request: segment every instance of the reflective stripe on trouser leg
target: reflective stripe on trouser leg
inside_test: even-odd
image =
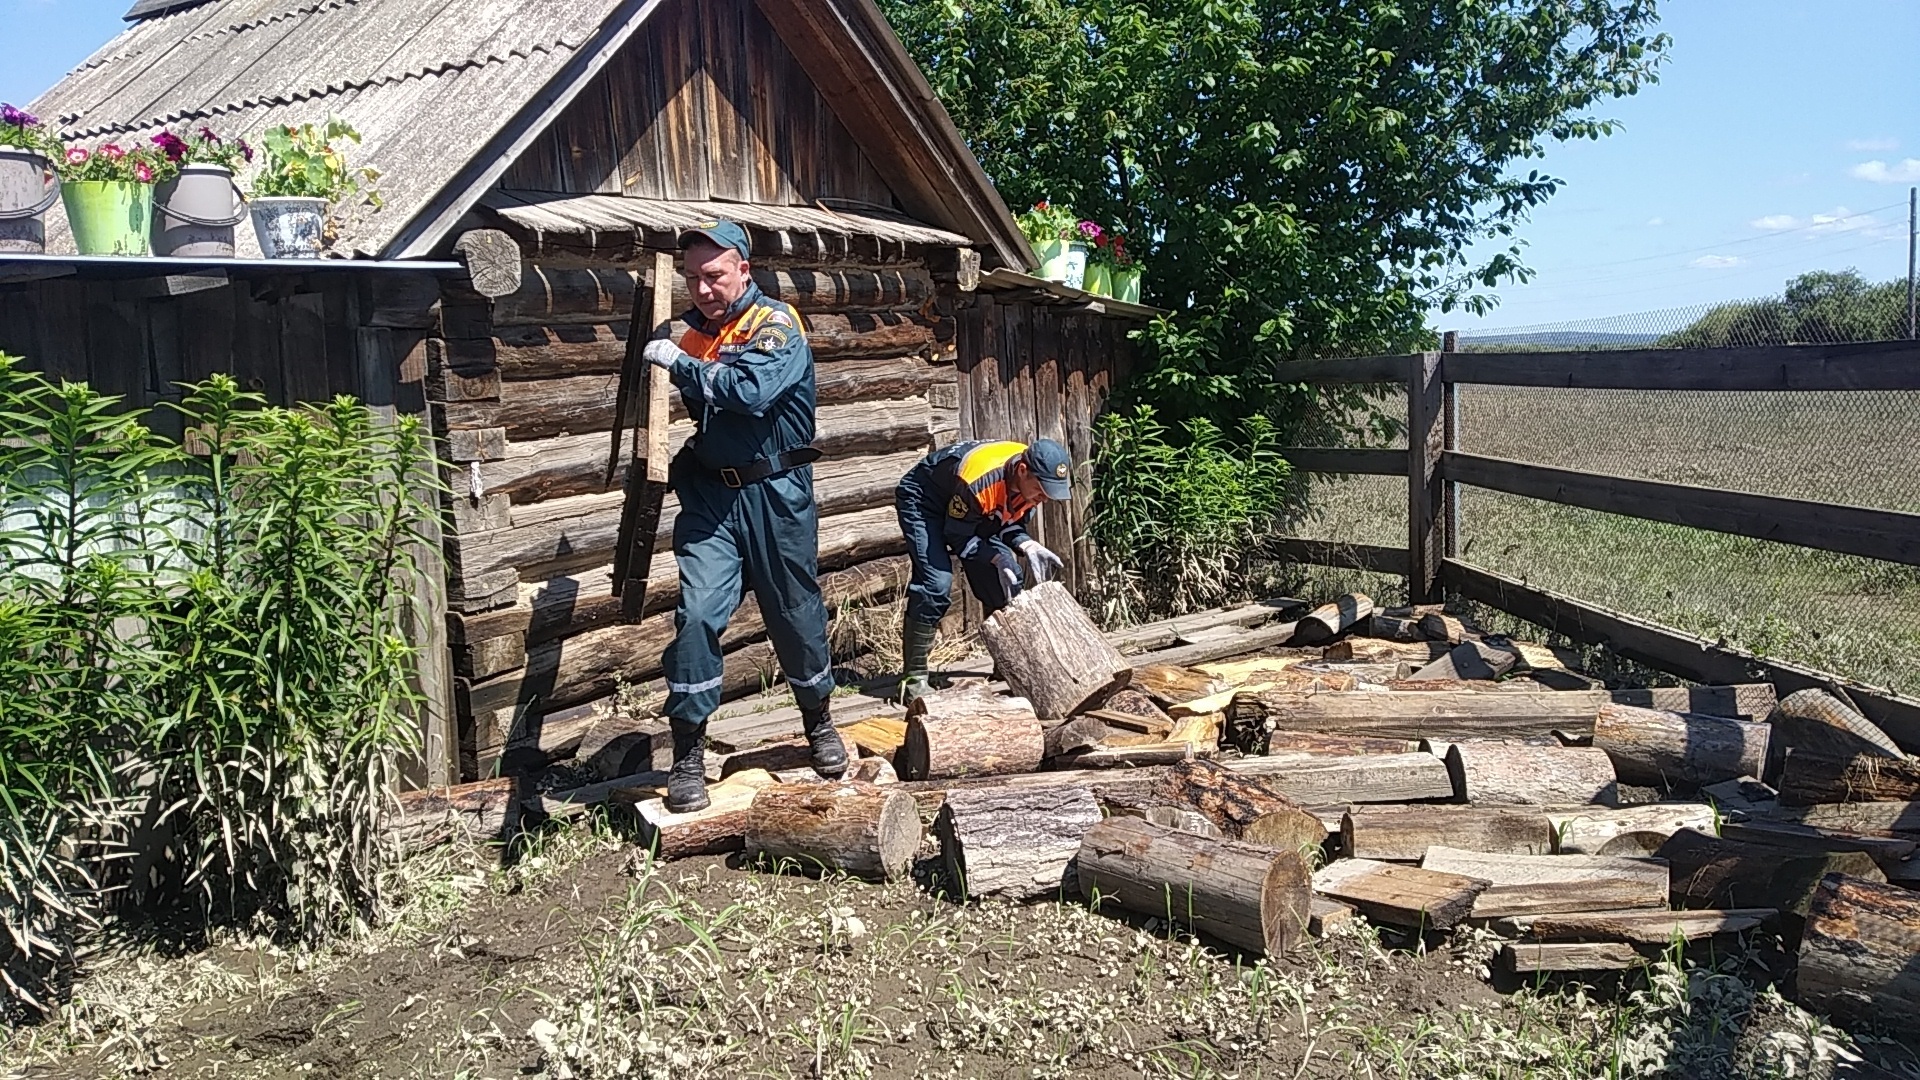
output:
[[[811,466],[804,466],[741,489],[737,513],[743,524],[739,534],[746,580],[754,590],[773,648],[800,708],[812,709],[831,696],[834,686],[827,642],[827,615],[816,576],[818,535]]]
[[[941,518],[926,506],[925,493],[929,479],[923,466],[917,466],[906,474],[896,489],[896,512],[901,531],[907,543],[911,566],[911,577],[907,588],[906,615],[908,620],[937,625],[950,609],[953,578],[951,558],[944,541]]]
[[[984,615],[990,615],[1004,607],[1020,592],[1025,580],[1017,558],[1010,547],[997,538],[981,538],[970,547],[971,555],[963,561],[969,585],[982,606]]]
[[[720,639],[742,596],[741,553],[733,514],[734,493],[718,483],[695,478],[675,483],[681,506],[674,525],[674,550],[679,567],[680,595],[676,618],[677,637],[664,653],[663,664],[669,692],[664,712],[671,718],[697,724],[705,721],[720,702],[724,668]]]

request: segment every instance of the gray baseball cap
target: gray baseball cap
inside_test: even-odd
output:
[[[1031,472],[1040,483],[1048,498],[1059,501],[1070,500],[1072,496],[1071,463],[1067,450],[1057,441],[1049,439],[1040,439],[1029,446],[1025,458]]]

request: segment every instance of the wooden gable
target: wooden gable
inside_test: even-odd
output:
[[[694,202],[714,201],[803,206],[825,198],[897,210],[895,195],[753,0],[668,0],[502,177],[501,190],[600,194]]]

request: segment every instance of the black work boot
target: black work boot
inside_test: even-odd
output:
[[[705,785],[704,748],[705,726],[675,719],[670,721],[673,745],[673,763],[669,772],[668,792],[663,804],[668,811],[676,813],[689,813],[707,808],[710,804]]]
[[[929,659],[937,631],[936,625],[909,619],[903,624],[903,665],[900,698],[902,706],[911,706],[915,700],[931,692],[929,676]]]
[[[843,741],[831,721],[828,701],[823,701],[816,709],[802,709],[803,726],[810,749],[810,763],[815,772],[824,778],[836,778],[844,774],[847,764],[847,755]]]

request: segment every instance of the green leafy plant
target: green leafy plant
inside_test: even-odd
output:
[[[192,164],[216,165],[237,173],[254,158],[253,148],[243,139],[222,137],[208,127],[203,126],[183,136],[167,130],[149,140],[177,167]]]
[[[147,185],[161,183],[177,175],[177,166],[156,148],[137,146],[131,149],[122,148],[116,143],[108,142],[92,150],[79,147],[67,147],[54,161],[55,168],[63,181],[98,181],[132,183]]]
[[[349,167],[341,142],[359,144],[361,135],[352,127],[339,119],[330,119],[324,124],[287,125],[270,128],[262,137],[265,151],[263,163],[252,183],[252,197],[297,197],[322,198],[335,205],[359,196],[375,208],[384,204],[373,184],[380,174],[371,167]]]
[[[58,151],[57,143],[46,131],[42,121],[34,115],[7,103],[0,103],[0,147],[7,147],[51,156]]]

